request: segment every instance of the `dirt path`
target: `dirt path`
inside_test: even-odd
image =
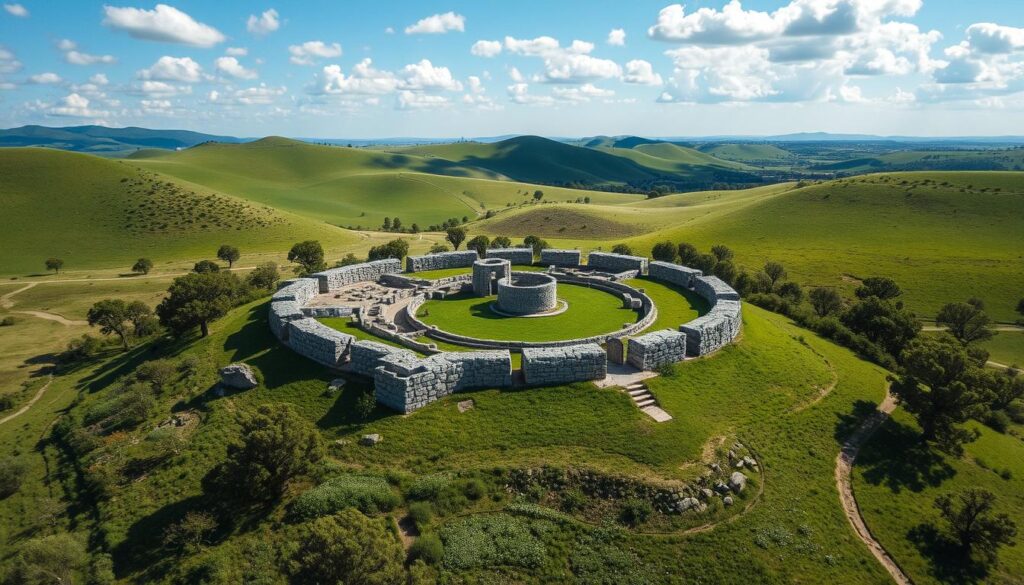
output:
[[[871,534],[861,514],[853,492],[851,477],[852,467],[860,448],[889,416],[897,405],[887,386],[885,397],[878,410],[865,420],[861,425],[846,441],[836,459],[835,472],[835,480],[844,512],[858,537],[888,572],[898,585],[912,585],[912,582],[880,544]]]
[[[0,308],[8,309],[14,306],[14,301],[9,300],[15,295],[32,288],[39,283],[30,283],[23,287],[8,293],[0,297]]]
[[[53,378],[50,375],[47,381],[27,403],[15,412],[1,419],[0,420],[0,425],[1,425],[15,418],[28,411],[43,395],[52,382]]]
[[[16,313],[29,315],[35,317],[58,322],[66,326],[83,326],[88,325],[88,322],[84,320],[70,320],[58,314],[39,311],[15,311]]]
[[[0,304],[5,303],[7,298],[34,286],[41,284],[70,283],[85,282],[112,281],[121,281],[128,282],[132,280],[141,280],[173,278],[183,276],[191,273],[191,271],[185,271],[183,272],[167,273],[147,275],[139,275],[93,278],[59,279],[41,280],[29,284],[25,287],[7,294],[0,298]],[[235,272],[253,270],[257,266],[246,266],[244,267],[236,267],[229,270]],[[6,308],[8,305],[2,305]],[[228,271],[225,267],[223,270]]]

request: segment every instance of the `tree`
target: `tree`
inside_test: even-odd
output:
[[[734,257],[734,253],[731,249],[724,245],[716,245],[711,247],[711,252],[716,258],[719,262],[732,260]]]
[[[406,583],[403,567],[404,553],[401,543],[384,525],[381,520],[370,519],[354,508],[348,508],[335,515],[322,517],[303,525],[298,541],[300,545],[290,558],[289,569],[297,582],[352,585],[395,585]]]
[[[392,258],[400,260],[404,258],[408,252],[409,246],[408,241],[398,238],[381,245],[372,247],[369,252],[368,256],[368,260],[372,261]]]
[[[157,394],[169,389],[174,382],[179,379],[180,375],[177,364],[173,361],[169,359],[157,359],[144,362],[135,370],[135,378],[149,383]]]
[[[266,262],[258,265],[247,275],[246,282],[254,288],[264,290],[271,290],[275,288],[280,278],[277,264],[273,262]]]
[[[1016,312],[1017,312],[1023,316],[1024,316],[1024,298],[1023,298],[1018,301],[1016,308]],[[1024,319],[1017,321],[1020,322],[1024,322]]]
[[[737,276],[737,270],[734,264],[730,261],[719,261],[713,268],[713,274],[725,282],[730,283],[734,282]]]
[[[474,249],[481,257],[485,257],[490,241],[488,237],[484,235],[478,235],[471,239],[467,243],[467,249]]]
[[[690,266],[701,271],[706,274],[711,274],[718,262],[714,256],[710,254],[699,254]]]
[[[287,259],[300,265],[295,271],[303,276],[324,270],[326,266],[324,260],[324,252],[320,243],[315,240],[309,240],[294,244],[288,254]]]
[[[809,299],[813,309],[818,316],[823,317],[836,313],[842,308],[842,298],[838,292],[830,288],[819,287],[812,290],[809,294]]]
[[[666,262],[675,262],[677,251],[677,246],[668,240],[654,245],[651,251],[651,256],[656,260]]]
[[[4,457],[0,459],[0,499],[8,497],[14,494],[19,490],[25,475],[28,471],[28,467],[24,460],[12,457]]]
[[[383,221],[382,230],[383,231],[390,231],[392,226],[391,220],[390,217],[385,217]]]
[[[876,297],[883,300],[893,299],[900,296],[902,292],[900,288],[896,282],[890,278],[884,277],[870,277],[863,280],[861,285],[856,289],[855,293],[858,298],[865,299],[871,297]]]
[[[452,244],[455,250],[458,250],[460,245],[465,239],[467,234],[465,228],[459,227],[452,227],[447,229],[446,240]]]
[[[324,447],[318,431],[308,419],[298,414],[291,406],[284,404],[262,404],[253,412],[243,413],[240,417],[241,434],[240,439],[228,445],[226,460],[214,469],[204,481],[204,489],[225,496],[234,496],[238,499],[275,500],[281,496],[291,481],[309,473],[324,456]]]
[[[503,236],[496,236],[490,243],[489,247],[493,249],[497,249],[512,248],[512,243],[509,237]]]
[[[451,251],[449,247],[444,244],[440,243],[434,243],[429,250],[429,254],[436,254]]]
[[[153,267],[153,263],[150,259],[146,258],[139,258],[131,268],[131,271],[135,273],[140,273],[146,275],[151,271]]]
[[[348,253],[342,258],[336,262],[336,267],[341,267],[353,265],[357,264],[362,263],[362,260],[357,257],[352,253]]]
[[[539,255],[542,250],[548,247],[547,242],[539,237],[534,235],[529,235],[524,238],[524,245],[532,249],[535,256]]]
[[[851,329],[866,336],[869,340],[879,345],[892,356],[899,356],[908,343],[916,337],[921,328],[921,324],[913,313],[903,309],[901,304],[891,300],[883,300],[872,295],[854,304],[842,315],[841,320]]]
[[[936,443],[939,448],[950,453],[959,454],[964,443],[974,440],[976,435],[956,426],[981,413],[991,396],[984,386],[984,374],[971,363],[965,348],[949,335],[918,338],[911,342],[901,356],[904,374],[893,382],[891,389],[902,405],[917,421],[922,430],[922,440]]]
[[[213,516],[206,512],[188,511],[180,521],[168,527],[164,535],[165,545],[185,551],[192,552],[199,550],[210,533],[217,529],[218,525]]]
[[[88,562],[88,557],[84,543],[77,538],[67,533],[60,533],[28,540],[22,545],[16,557],[13,570],[8,576],[8,583],[16,583],[20,585],[37,585],[68,584],[74,583],[74,575],[85,568]]]
[[[195,273],[176,278],[168,290],[168,296],[163,299],[156,310],[161,324],[179,336],[196,327],[200,328],[202,336],[206,337],[209,332],[208,327],[210,322],[224,316],[234,303],[238,288],[238,280],[232,273]]]
[[[693,266],[699,255],[697,248],[691,244],[685,242],[678,244],[678,255],[680,259],[680,263],[686,266]]]
[[[803,291],[799,284],[795,282],[786,282],[778,287],[778,295],[796,304],[802,303],[803,298]]]
[[[535,190],[533,194],[533,199],[538,202],[543,198],[544,194],[542,190]]]
[[[958,494],[945,494],[937,497],[934,504],[947,526],[949,537],[960,549],[967,556],[978,552],[987,562],[996,560],[999,548],[1005,545],[1013,545],[1017,530],[1016,525],[1005,512],[994,516],[993,510],[996,497],[992,492],[979,488],[969,488]]]
[[[764,273],[769,277],[771,285],[771,290],[774,290],[779,281],[787,277],[787,273],[782,264],[772,261],[768,261],[764,266]]]
[[[632,255],[633,253],[632,248],[628,245],[620,243],[613,246],[611,250],[612,253],[624,255]]]
[[[415,234],[420,232],[421,230],[420,226],[416,223],[414,222],[411,226],[410,231]]]
[[[210,260],[202,260],[194,264],[193,272],[202,274],[203,273],[214,273],[220,271],[219,265],[214,262]]]
[[[399,217],[396,216],[393,220],[392,225],[392,231],[401,231],[402,226],[402,222]]]
[[[90,326],[100,327],[100,332],[104,335],[117,334],[120,339],[125,350],[130,349],[129,338],[129,319],[127,303],[120,299],[105,299],[94,303],[87,313],[87,320]]]
[[[936,323],[941,326],[945,326],[950,333],[963,344],[967,345],[977,342],[991,339],[995,334],[991,326],[991,320],[983,309],[983,305],[979,302],[962,302],[958,303],[949,303],[941,307],[936,317]]]
[[[225,244],[220,247],[217,252],[217,258],[228,263],[229,265],[229,269],[233,268],[233,263],[240,258],[240,252],[237,247]]]
[[[53,270],[55,274],[59,274],[60,270],[64,266],[64,262],[62,259],[53,257],[46,259],[45,264],[47,270]]]
[[[127,304],[126,311],[126,316],[132,327],[132,332],[135,337],[141,338],[156,332],[159,324],[155,317],[151,308],[142,301],[137,300]]]

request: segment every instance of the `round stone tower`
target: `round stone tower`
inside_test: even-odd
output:
[[[549,312],[557,307],[557,280],[548,274],[529,272],[516,272],[498,281],[498,294],[497,307],[501,312],[516,315],[528,315]]]
[[[508,259],[494,258],[486,258],[475,261],[473,265],[472,280],[474,294],[481,297],[489,296],[496,293],[496,282],[501,279],[511,274],[511,263]]]

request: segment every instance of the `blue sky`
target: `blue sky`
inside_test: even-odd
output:
[[[922,135],[1021,134],[1024,123],[1024,15],[1019,0],[706,0],[682,3],[639,1],[290,2],[120,2],[0,0],[0,126],[96,124],[187,129],[244,136],[268,135],[365,138],[399,136],[448,137],[530,133],[564,136],[615,134],[681,136],[819,131]]]

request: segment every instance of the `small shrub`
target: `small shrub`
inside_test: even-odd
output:
[[[580,510],[585,506],[587,501],[586,497],[580,489],[571,489],[566,491],[562,495],[560,504],[562,510],[566,512],[572,512]]]
[[[0,326],[13,326],[18,320],[13,316],[5,316],[0,322]]]
[[[625,501],[620,508],[619,517],[620,522],[628,526],[635,527],[644,522],[650,517],[653,512],[652,506],[648,501],[634,498]]]
[[[444,564],[447,569],[460,570],[482,567],[507,566],[527,568],[541,567],[546,559],[546,550],[543,542],[532,533],[527,522],[505,514],[474,516],[445,525],[441,535],[444,546]]]
[[[450,478],[442,473],[420,477],[413,481],[406,491],[406,497],[411,500],[430,500],[434,499],[446,488],[450,485]]]
[[[1012,423],[1010,416],[1005,412],[1001,410],[994,410],[988,412],[983,421],[984,424],[997,432],[1005,434]]]
[[[362,420],[368,419],[376,409],[376,401],[372,392],[365,392],[357,398],[354,408],[356,415]]]
[[[485,496],[487,492],[487,487],[482,480],[474,478],[466,482],[463,489],[465,496],[474,501],[478,500]]]
[[[411,546],[409,552],[409,561],[421,560],[428,564],[433,565],[439,564],[443,560],[444,554],[444,548],[440,538],[436,534],[428,533],[420,536]]]
[[[419,531],[423,531],[425,527],[429,525],[433,518],[433,508],[429,502],[420,501],[411,503],[408,508],[408,516],[414,523]]]
[[[27,472],[27,465],[21,460],[11,457],[0,458],[0,498],[5,498],[12,495],[17,492],[21,485]]]
[[[343,475],[331,479],[318,486],[303,493],[293,502],[290,512],[294,518],[305,520],[330,515],[349,507],[353,507],[368,514],[390,511],[398,505],[399,499],[384,479],[379,477],[365,476]]]

